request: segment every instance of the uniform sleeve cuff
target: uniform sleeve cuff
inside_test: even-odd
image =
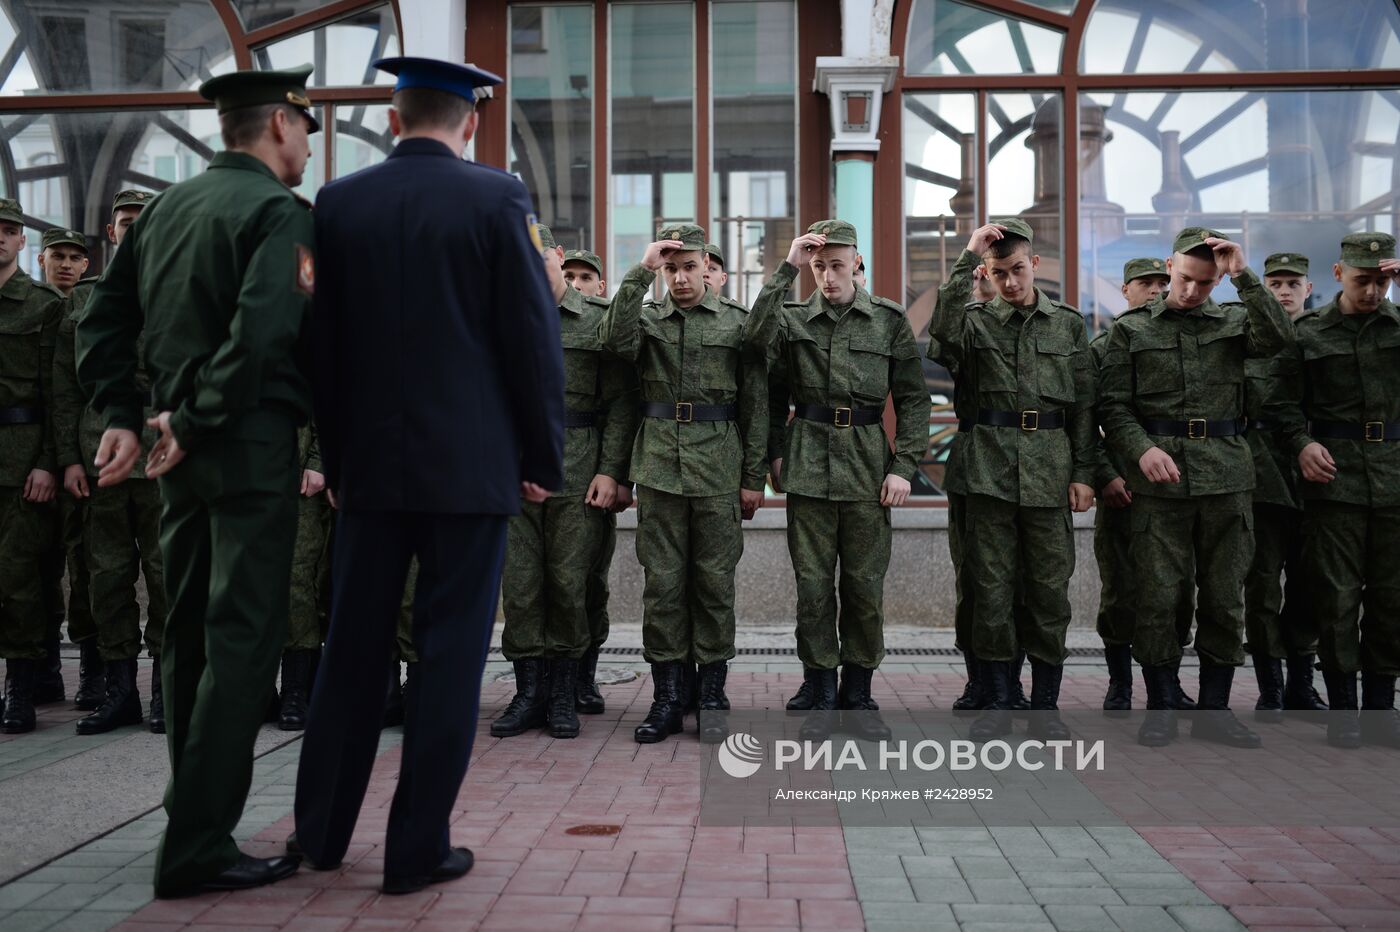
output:
[[[1231,278],[1232,283],[1237,290],[1241,290],[1260,285],[1260,280],[1251,268],[1247,267],[1239,273]]]

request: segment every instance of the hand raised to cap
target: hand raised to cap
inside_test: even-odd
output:
[[[1208,237],[1203,241],[1214,251],[1218,272],[1221,276],[1228,275],[1232,276],[1240,274],[1246,267],[1245,259],[1242,247],[1238,243],[1216,237]]]
[[[1381,259],[1379,263],[1379,269],[1384,273],[1393,278],[1400,280],[1400,258],[1391,258],[1387,259]]]
[[[671,253],[684,248],[684,243],[673,239],[653,242],[647,248],[641,261],[642,266],[654,272],[659,270]]]
[[[808,233],[796,237],[793,241],[786,260],[796,267],[801,268],[810,262],[814,254],[825,246],[827,238],[824,234]]]
[[[989,223],[976,229],[973,233],[968,244],[968,250],[980,256],[990,247],[992,243],[1002,239],[1005,234],[1005,227],[998,224]]]

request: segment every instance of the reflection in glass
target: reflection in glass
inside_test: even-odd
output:
[[[575,4],[555,6],[510,6],[510,170],[519,175],[529,191],[541,221],[550,227],[557,241],[567,249],[582,248],[600,252],[601,244],[592,243],[593,136],[593,7]]]
[[[315,10],[326,5],[327,0],[231,0],[245,31],[253,31]]]
[[[1400,67],[1400,10],[1394,0],[1348,0],[1343,4],[1313,0],[1285,3],[1261,3],[1256,0],[1215,0],[1209,4],[1145,0],[1099,0],[1088,22],[1081,54],[1083,72],[1097,74],[1250,71],[1273,70],[1340,70]]]
[[[1055,300],[1061,298],[1063,275],[1061,242],[1062,173],[1061,102],[1058,94],[988,94],[988,208],[990,217],[1019,216],[1030,224],[1034,233],[1034,252],[1040,256],[1036,285]],[[1081,113],[1081,146],[1095,137],[1094,115],[1087,111]],[[1082,201],[1089,193],[1081,192]]]
[[[389,105],[339,104],[334,107],[335,149],[333,162],[334,178],[340,178],[383,161],[392,150],[396,142],[388,127]]]
[[[1046,74],[1059,72],[1063,34],[1059,31],[952,0],[915,0],[910,16],[906,56],[906,72],[911,75],[965,74]]]
[[[399,42],[392,7],[385,5],[356,12],[320,28],[282,39],[254,51],[254,64],[258,69],[273,70],[313,64],[314,70],[307,86],[317,87],[392,84],[394,77],[371,67],[374,59],[399,55]]]
[[[794,0],[759,0],[755,2],[716,2],[711,6],[713,110],[713,171],[711,185],[712,238],[725,254],[729,278],[725,292],[746,304],[756,297],[768,270],[778,266],[792,238],[796,199],[796,25]]]
[[[647,244],[654,238],[658,221],[687,221],[695,218],[694,141],[696,116],[694,108],[694,9],[687,3],[628,3],[610,5],[612,182],[611,243],[606,255],[609,281],[619,282],[624,272],[639,260]]]
[[[1187,225],[1206,225],[1239,239],[1256,272],[1269,252],[1286,251],[1308,254],[1314,269],[1326,269],[1335,261],[1338,241],[1347,232],[1370,229],[1391,232],[1400,207],[1396,152],[1400,150],[1400,97],[1392,90],[1215,92],[1160,94],[1148,117],[1133,93],[1084,96],[1081,107],[1101,110],[1106,122],[1102,148],[1081,160],[1081,190],[1102,183],[1104,195],[1100,202],[1081,202],[1081,307],[1102,325],[1125,308],[1119,289],[1123,262],[1137,256],[1166,257],[1175,232]],[[1328,300],[1330,276],[1314,276],[1314,304]],[[1228,279],[1216,291],[1218,301],[1234,296]]]

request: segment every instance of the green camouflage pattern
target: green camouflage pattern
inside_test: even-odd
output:
[[[509,660],[543,657],[578,659],[591,647],[592,638],[587,608],[588,586],[607,524],[607,512],[584,503],[581,495],[554,495],[542,503],[522,503],[522,512],[509,520],[505,564],[502,580],[502,653]]]
[[[90,577],[91,598],[96,620],[98,647],[104,661],[117,661],[138,657],[144,642],[136,586],[138,574],[144,578],[147,600],[144,646],[150,655],[160,655],[168,609],[164,581],[163,558],[159,545],[162,504],[157,480],[128,479],[117,486],[101,487],[91,483],[84,527]]]
[[[90,590],[90,546],[85,540],[85,527],[91,499],[77,499],[60,486],[56,491],[59,520],[59,534],[69,586],[66,617],[69,639],[76,643],[96,634],[97,630]],[[96,484],[90,483],[90,491]]]
[[[1309,498],[1304,507],[1302,555],[1303,570],[1309,581],[1311,613],[1318,626],[1318,657],[1324,672],[1347,673],[1364,672],[1400,677],[1400,578],[1394,571],[1396,553],[1400,553],[1400,506],[1369,507],[1342,501]]]
[[[1395,258],[1396,238],[1389,234],[1374,232],[1349,233],[1341,240],[1340,259],[1343,264],[1356,268],[1378,268],[1382,260]]]
[[[639,420],[637,384],[633,366],[603,349],[598,329],[608,308],[608,301],[584,296],[574,288],[567,288],[560,305],[565,379],[565,410],[571,412],[596,412],[598,419],[597,426],[565,429],[565,472],[564,488],[555,495],[583,495],[596,475],[606,475],[621,483],[626,482]]]
[[[1258,501],[1257,495],[1254,504],[1254,555],[1245,579],[1245,630],[1249,654],[1282,659],[1292,655],[1316,653],[1317,624],[1310,610],[1310,578],[1302,564],[1302,518],[1298,509]]]
[[[53,502],[38,504],[22,500],[22,486],[0,486],[0,632],[0,657],[7,659],[40,659],[46,656],[45,634],[49,624],[48,602],[45,596],[40,564],[43,556],[56,546],[59,532],[57,509]]]
[[[594,563],[589,573],[585,601],[590,637],[590,649],[597,649],[606,642],[610,628],[610,619],[608,611],[610,592],[609,574],[616,550],[617,536],[617,515],[610,513],[606,515],[605,526]]]
[[[52,407],[45,402],[53,397],[54,355],[59,326],[67,311],[66,301],[58,290],[35,281],[18,268],[0,288],[0,408],[18,407],[36,409],[44,413],[41,423],[0,426],[0,487],[23,487],[31,471],[37,468],[59,475],[52,431]]]
[[[294,545],[289,603],[288,633],[284,650],[317,650],[322,646],[329,623],[331,547],[334,525],[334,511],[326,494],[322,492],[312,496],[299,496],[296,538]],[[314,422],[298,429],[299,460],[303,471],[321,472],[318,442]]]
[[[401,603],[395,638],[395,648],[400,659],[408,663],[416,663],[418,659],[413,642],[413,608],[416,591],[416,580],[418,572],[417,558],[413,557],[410,562],[405,588]]]
[[[1246,437],[1251,452],[1255,475],[1254,502],[1301,510],[1300,486],[1301,478],[1296,456],[1289,448],[1277,425],[1266,417],[1265,407],[1271,397],[1282,389],[1280,378],[1290,367],[1286,355],[1280,357],[1247,359],[1245,363],[1245,415],[1250,421],[1264,423],[1262,430],[1251,427]]]

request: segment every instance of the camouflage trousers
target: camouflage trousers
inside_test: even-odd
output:
[[[395,639],[395,651],[401,661],[414,664],[418,661],[413,640],[413,611],[416,592],[416,579],[418,572],[418,562],[415,556],[410,562],[403,596],[401,601],[399,617]]]
[[[609,632],[608,604],[610,596],[609,575],[616,548],[617,534],[617,515],[608,512],[605,516],[605,526],[597,557],[589,575],[586,600],[591,650],[596,650],[606,642]]]
[[[137,658],[143,643],[136,586],[138,575],[144,577],[147,596],[147,616],[144,643],[150,655],[160,655],[168,607],[164,583],[163,560],[159,545],[162,505],[157,480],[130,478],[118,485],[102,488],[91,482],[91,496],[86,502],[85,533],[92,603],[95,615],[99,651],[105,662]]]
[[[704,664],[730,660],[735,654],[734,572],[743,551],[743,536],[738,492],[717,496],[687,497],[639,485],[636,552],[645,574],[643,601],[643,653],[648,663],[687,661]]]
[[[961,493],[947,493],[948,505],[948,546],[950,560],[954,571],[955,589],[955,610],[954,614],[955,648],[961,651],[970,651],[972,646],[971,632],[972,614],[972,604],[969,591],[970,587],[963,572],[964,550],[963,538],[966,520],[966,495]]]
[[[41,573],[41,564],[45,554],[51,551],[59,537],[58,514],[53,502],[40,504],[23,501],[21,487],[0,487],[0,657],[7,659],[42,659],[45,655],[45,637],[50,620]]]
[[[1325,672],[1351,673],[1359,670],[1389,676],[1400,676],[1400,507],[1377,508],[1336,502],[1307,501],[1304,510],[1302,553],[1303,571],[1309,583],[1311,608],[1319,626],[1318,656]]]
[[[290,607],[285,650],[319,650],[323,642],[329,616],[330,552],[334,513],[326,495],[320,494],[311,497],[299,496],[297,529],[291,570]]]
[[[1267,503],[1257,503],[1253,505],[1255,550],[1244,584],[1246,636],[1250,653],[1280,659],[1292,655],[1315,654],[1318,636],[1316,620],[1309,607],[1309,587],[1302,561],[1301,513],[1296,509]]]
[[[610,515],[585,503],[580,495],[553,496],[542,503],[523,503],[521,513],[509,520],[502,585],[504,621],[501,644],[504,657],[509,660],[545,657],[578,659],[592,647],[588,610],[588,592]]]
[[[75,644],[97,635],[90,594],[90,575],[84,537],[84,529],[90,500],[76,499],[61,487],[57,493],[59,524],[59,538],[45,561],[44,578],[52,624],[61,624],[66,618],[68,639]],[[65,611],[61,578],[66,570],[68,583],[67,602]],[[90,479],[90,487],[95,495],[97,481]],[[50,581],[50,576],[55,573],[59,578]]]
[[[1139,609],[1132,641],[1134,659],[1141,665],[1162,665],[1176,662],[1183,653],[1178,633],[1181,614],[1186,608],[1193,583],[1196,590],[1196,651],[1206,663],[1237,666],[1242,664],[1244,618],[1243,583],[1253,552],[1253,516],[1251,492],[1242,492],[1178,499],[1136,494],[1131,507],[1131,554]]]
[[[797,587],[796,634],[798,654],[805,668],[832,669],[847,663],[873,669],[883,660],[883,586],[891,555],[892,534],[890,509],[875,502],[833,501],[791,494],[787,496],[787,539]],[[837,564],[839,568],[839,617]]]
[[[1132,533],[1132,508],[1112,508],[1100,502],[1095,511],[1094,534],[1094,550],[1101,581],[1100,605],[1096,623],[1097,633],[1106,645],[1128,645],[1132,643],[1137,616],[1137,594],[1130,548]],[[1194,579],[1187,581],[1177,602],[1176,630],[1179,644],[1184,647],[1190,643],[1195,609]]]
[[[973,494],[967,496],[963,545],[963,565],[972,599],[971,651],[984,661],[1011,661],[1021,649],[1034,659],[1056,665],[1064,663],[1066,634],[1072,616],[1067,587],[1075,564],[1072,518],[1068,505],[1061,507],[1027,507],[992,496]]]

